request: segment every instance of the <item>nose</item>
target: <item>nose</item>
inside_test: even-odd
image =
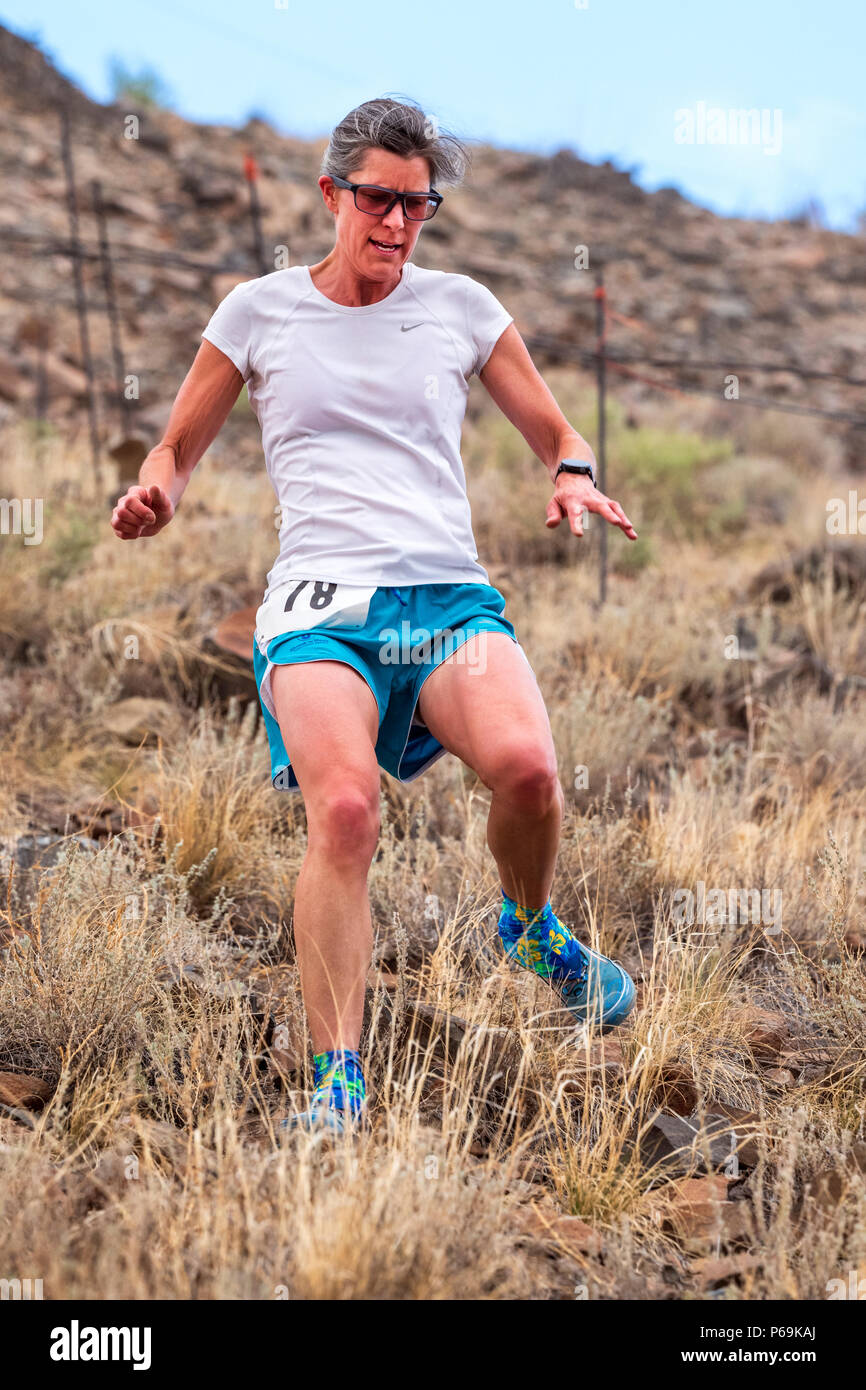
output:
[[[382,220],[382,225],[390,230],[395,232],[403,230],[404,222],[403,209],[401,203],[397,202],[388,214]]]

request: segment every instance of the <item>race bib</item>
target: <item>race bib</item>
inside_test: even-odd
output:
[[[371,600],[376,591],[376,586],[358,586],[296,577],[283,582],[273,590],[257,611],[255,636],[261,655],[266,656],[268,647],[275,637],[291,632],[338,628],[357,631],[363,628],[367,620]]]

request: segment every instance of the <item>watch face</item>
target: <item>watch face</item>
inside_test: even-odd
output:
[[[597,486],[595,476],[590,465],[578,462],[562,461],[556,476],[563,471],[575,475],[588,477],[595,488]]]

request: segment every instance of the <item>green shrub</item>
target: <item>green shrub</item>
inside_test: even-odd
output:
[[[60,585],[84,567],[89,560],[99,534],[99,519],[79,512],[67,512],[61,528],[55,530],[51,515],[46,517],[45,532],[48,553],[41,571],[41,578],[43,583]]]

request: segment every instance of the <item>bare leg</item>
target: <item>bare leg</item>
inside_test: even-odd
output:
[[[360,1040],[366,978],[372,956],[372,928],[366,877],[378,840],[380,774],[374,750],[378,727],[378,710],[374,696],[360,674],[341,662],[318,661],[277,667],[272,674],[274,705],[289,757],[304,796],[308,829],[308,847],[295,889],[294,931],[303,995],[314,1052],[357,1048]]]
[[[540,786],[534,795],[524,795],[523,799],[511,800],[506,792],[493,791],[487,826],[487,842],[496,861],[502,885],[506,893],[518,903],[529,908],[542,908],[550,897],[559,843],[564,804],[562,789],[558,779],[551,785]]]
[[[487,643],[477,664],[456,664],[453,656],[431,673],[421,690],[422,717],[437,738],[473,768],[493,793],[488,825],[488,842],[496,860],[504,891],[521,905],[535,910],[545,907],[550,893],[564,805],[550,728],[542,696],[523,652],[503,633],[484,633],[466,645]],[[593,1018],[607,1028],[623,1022],[635,1005],[635,986],[626,971],[614,961],[583,948],[575,936],[560,925],[553,940],[535,942],[535,957],[525,953],[519,963],[551,978],[558,965],[561,971],[555,984],[571,1016],[581,1024]],[[509,954],[524,938],[519,919],[506,924],[506,936],[500,935]]]
[[[474,770],[493,793],[486,835],[506,893],[524,906],[541,909],[549,899],[553,879],[564,806],[549,721],[539,687],[523,651],[505,634],[486,632],[471,638],[461,660],[461,649],[435,669],[423,684],[419,701],[421,716],[436,738]]]

